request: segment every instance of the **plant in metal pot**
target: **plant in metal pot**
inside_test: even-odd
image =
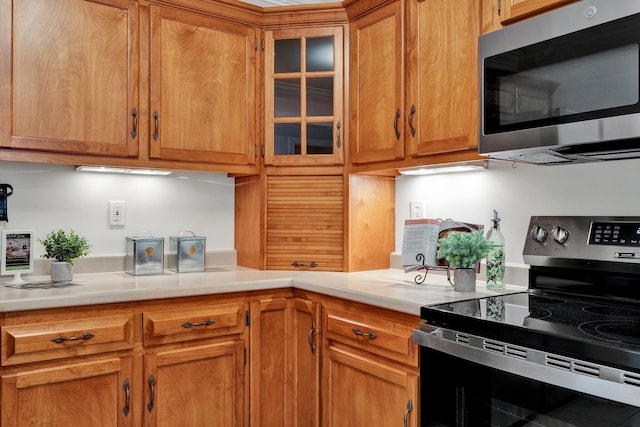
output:
[[[446,259],[449,268],[454,269],[454,289],[464,291],[471,291],[475,290],[475,286],[477,263],[484,258],[492,247],[492,243],[484,238],[483,230],[467,232],[451,232],[447,236],[440,239],[438,246],[437,257]]]
[[[72,230],[68,232],[60,229],[48,233],[45,238],[38,241],[43,244],[45,251],[42,256],[53,260],[51,267],[51,278],[53,282],[67,281],[71,281],[73,277],[73,267],[75,259],[88,255],[90,247],[86,238],[78,235]]]

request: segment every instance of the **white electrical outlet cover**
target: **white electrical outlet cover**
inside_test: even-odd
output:
[[[109,201],[109,225],[116,226],[121,226],[125,225],[125,201]]]

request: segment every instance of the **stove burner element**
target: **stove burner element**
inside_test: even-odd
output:
[[[579,325],[579,330],[592,337],[610,342],[628,345],[640,348],[640,321],[620,321],[613,320],[609,321],[590,321]]]
[[[546,309],[534,306],[529,308],[529,317],[535,319],[545,319],[551,317],[552,313],[551,311]]]
[[[626,318],[629,317],[633,318],[636,317],[640,318],[640,310],[628,308],[608,306],[591,306],[585,307],[582,310],[590,314],[615,317],[622,317]]]

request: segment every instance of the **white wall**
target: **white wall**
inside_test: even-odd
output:
[[[429,218],[448,218],[491,226],[492,209],[498,210],[501,218],[501,228],[506,240],[506,263],[523,264],[522,251],[530,217],[534,215],[633,215],[640,216],[640,160],[625,160],[587,164],[551,166],[538,166],[491,160],[488,171],[417,177],[400,176],[396,182],[396,252],[401,252],[404,220],[409,218],[409,200],[425,200],[425,216]]]
[[[14,229],[25,228],[36,229],[36,238],[41,238],[54,229],[73,229],[76,233],[86,236],[91,246],[91,256],[125,254],[125,236],[135,236],[147,231],[158,237],[165,237],[165,251],[168,250],[169,238],[187,230],[206,237],[207,250],[234,250],[234,179],[220,173],[186,172],[175,172],[170,176],[158,177],[74,172],[74,166],[24,163],[0,162],[0,182],[13,185],[14,194],[8,198],[8,222],[0,222],[0,229]],[[126,201],[126,221],[124,226],[110,226],[108,222],[108,203],[111,199]],[[42,245],[37,242],[34,254],[37,259],[42,255]]]

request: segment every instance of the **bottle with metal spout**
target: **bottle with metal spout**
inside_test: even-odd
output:
[[[500,229],[500,219],[496,210],[493,210],[494,215],[492,219],[492,226],[487,234],[486,239],[492,243],[492,247],[487,255],[486,262],[486,284],[488,289],[504,289],[505,259],[505,241]]]

